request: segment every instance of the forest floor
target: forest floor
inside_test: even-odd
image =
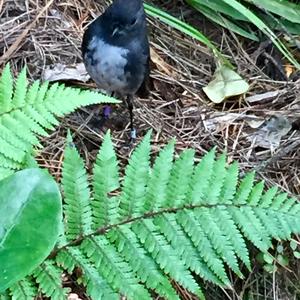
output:
[[[196,41],[152,18],[149,18],[149,29],[152,51],[151,74],[152,87],[150,97],[146,99],[135,98],[135,122],[138,133],[138,142],[148,129],[153,129],[153,155],[175,136],[177,153],[189,147],[196,149],[196,157],[199,158],[215,145],[219,153],[226,150],[229,161],[238,160],[242,172],[256,170],[258,179],[263,179],[267,186],[277,186],[291,195],[299,198],[300,186],[300,74],[292,74],[287,81],[287,69],[278,52],[268,43],[249,42],[213,24],[181,2],[180,1],[153,1],[154,4],[175,16],[180,16],[209,37],[236,68],[237,72],[251,85],[246,95],[232,98],[218,105],[209,101],[202,89],[212,78],[215,68],[215,59],[207,48]],[[15,76],[23,66],[27,64],[29,80],[41,79],[54,74],[54,69],[74,68],[82,63],[80,47],[83,33],[86,26],[93,18],[100,14],[107,5],[106,1],[80,0],[26,0],[0,0],[0,54],[0,69],[9,61]],[[41,165],[46,167],[60,180],[63,152],[67,128],[71,129],[75,142],[87,164],[87,168],[91,167],[94,161],[106,128],[111,128],[112,137],[119,155],[125,163],[131,153],[124,145],[129,137],[129,118],[125,103],[113,107],[113,113],[105,128],[97,128],[97,110],[93,107],[84,108],[62,120],[61,124],[49,137],[42,139],[44,148],[38,159]],[[293,259],[287,244],[283,243],[285,254],[291,259],[286,267],[278,266],[277,272],[269,273],[263,271],[262,265],[255,261],[256,250],[252,248],[253,266],[252,272],[245,272],[246,279],[241,280],[231,274],[232,284],[235,290],[223,290],[207,284],[208,299],[300,299],[300,274],[299,261]],[[74,77],[64,82],[68,85],[92,89],[96,86],[92,81],[82,81],[83,75],[79,72],[80,78]],[[193,299],[191,295],[181,290],[182,299]],[[75,281],[73,283],[74,291],[78,291]]]

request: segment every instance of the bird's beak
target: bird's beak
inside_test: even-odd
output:
[[[112,38],[119,30],[119,28],[118,27],[114,28],[114,29],[112,33]]]

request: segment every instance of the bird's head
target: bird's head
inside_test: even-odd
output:
[[[145,27],[145,14],[142,2],[141,0],[115,0],[111,6],[106,10],[105,15],[108,24],[107,28],[109,35],[113,38],[121,38],[123,37],[130,38],[130,36],[136,36],[136,32],[140,30]]]

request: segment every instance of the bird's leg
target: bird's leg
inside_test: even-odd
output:
[[[133,117],[133,97],[131,95],[127,95],[126,100],[126,101],[128,108],[130,116],[130,131],[131,129],[130,135],[130,139],[132,143],[136,138],[136,129],[134,128]]]

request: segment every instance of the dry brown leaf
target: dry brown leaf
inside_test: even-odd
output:
[[[210,131],[215,131],[219,132],[219,131],[223,130],[223,128],[238,122],[244,121],[248,123],[255,122],[260,122],[260,124],[265,121],[260,118],[254,115],[248,115],[237,113],[224,113],[216,112],[212,114],[210,114],[209,118],[207,118],[207,114],[203,114],[203,123],[206,129]]]
[[[150,50],[150,56],[152,61],[157,67],[157,69],[166,74],[173,77],[174,76],[174,72],[171,66],[163,60],[159,54],[151,47]]]
[[[289,120],[283,116],[276,115],[271,117],[260,126],[256,132],[252,135],[247,138],[252,141],[255,146],[259,146],[263,148],[269,149],[272,151],[276,149],[280,144],[281,138],[287,134],[291,129],[292,127]]]
[[[89,80],[90,77],[87,72],[83,63],[78,64],[75,66],[67,66],[59,63],[49,67],[47,67],[42,75],[42,79],[45,80],[49,81],[70,80],[74,80],[81,81],[85,82]]]

